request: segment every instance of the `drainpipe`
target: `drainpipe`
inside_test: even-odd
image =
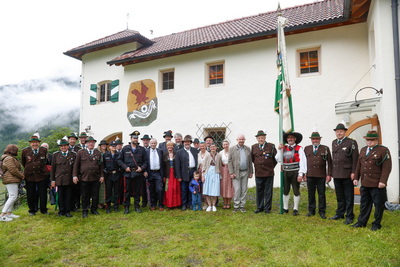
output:
[[[400,141],[400,64],[399,41],[399,37],[398,14],[398,0],[393,0],[391,1],[392,17],[393,38],[394,54],[395,76],[396,99],[397,111],[397,126],[398,144]],[[398,155],[399,167],[400,165],[400,151],[398,151]],[[399,179],[399,193],[400,191],[400,177]],[[400,204],[400,195],[398,200]],[[397,145],[400,146],[400,144]]]

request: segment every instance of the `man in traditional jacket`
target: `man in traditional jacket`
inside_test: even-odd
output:
[[[254,213],[264,212],[268,214],[270,213],[272,205],[273,186],[274,176],[274,169],[277,163],[275,156],[277,153],[277,151],[274,144],[266,142],[266,133],[260,129],[255,136],[258,142],[251,147],[251,157],[254,164],[255,173],[256,189],[256,200],[257,208]]]
[[[378,144],[378,140],[379,136],[377,131],[370,131],[364,136],[367,145],[361,149],[357,164],[357,166],[353,182],[357,186],[360,180],[361,186],[360,190],[361,194],[360,209],[360,214],[356,223],[351,227],[365,227],[368,221],[373,205],[375,206],[374,218],[371,229],[373,231],[381,229],[381,222],[385,206],[387,181],[392,168],[392,164],[390,152],[388,148]]]
[[[312,144],[304,148],[304,152],[307,159],[307,174],[306,176],[308,192],[308,207],[309,211],[307,216],[314,216],[316,211],[316,200],[315,196],[316,190],[318,193],[318,210],[319,214],[322,219],[326,219],[326,196],[325,194],[326,188],[325,184],[331,182],[332,168],[332,160],[330,151],[329,147],[321,144],[321,138],[322,138],[318,132],[312,132],[310,137]]]

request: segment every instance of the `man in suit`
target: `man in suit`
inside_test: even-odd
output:
[[[318,194],[319,214],[322,219],[326,219],[326,197],[325,192],[326,188],[325,183],[329,183],[331,181],[332,171],[332,162],[331,153],[329,147],[321,144],[321,138],[322,138],[318,132],[312,132],[310,138],[313,145],[306,146],[304,150],[307,160],[307,177],[306,177],[308,192],[308,200],[309,204],[308,207],[309,211],[307,216],[314,216],[316,211],[316,202],[315,193],[317,189]]]
[[[148,159],[149,159],[146,171],[145,171],[144,175],[149,184],[150,196],[150,204],[151,210],[155,210],[156,206],[160,211],[164,211],[163,199],[164,195],[163,178],[164,177],[162,164],[163,160],[163,151],[157,148],[157,141],[154,137],[150,141],[150,148],[146,151]]]
[[[104,167],[102,155],[100,151],[94,148],[96,141],[92,136],[89,136],[85,143],[85,149],[80,150],[77,154],[76,159],[73,170],[73,181],[75,184],[80,183],[80,190],[82,198],[82,217],[86,218],[88,215],[89,206],[93,215],[99,215],[99,212],[97,210],[99,202],[99,191],[100,183],[104,183]]]
[[[150,147],[149,143],[151,139],[148,134],[145,134],[141,139],[143,143],[143,147],[147,150],[151,148]]]
[[[61,139],[59,145],[60,150],[54,153],[52,158],[51,179],[51,187],[54,188],[57,186],[58,198],[58,203],[59,209],[58,216],[73,217],[70,213],[72,209],[72,204],[71,197],[73,181],[73,168],[76,158],[76,152],[69,150],[69,144],[67,140]]]
[[[165,154],[167,151],[166,143],[172,140],[172,131],[170,130],[167,131],[165,131],[163,137],[166,140],[163,142],[159,143],[158,148],[162,150]]]
[[[256,198],[257,208],[254,213],[264,212],[268,214],[270,213],[272,205],[273,186],[274,174],[274,169],[277,163],[275,158],[277,151],[274,144],[266,142],[266,133],[260,129],[255,136],[258,142],[251,147],[251,157],[254,164],[256,184]]]
[[[71,188],[71,196],[70,201],[71,199],[71,206],[72,210],[76,211],[79,209],[81,205],[80,184],[76,184],[72,183]],[[77,153],[78,151],[82,149],[82,146],[76,143],[79,137],[74,133],[73,132],[68,135],[69,151],[73,151]]]
[[[228,165],[230,176],[233,182],[233,186],[235,191],[234,196],[234,212],[240,211],[242,212],[246,212],[245,206],[246,202],[246,198],[248,186],[248,178],[252,178],[253,174],[253,168],[250,148],[244,144],[246,139],[242,133],[237,136],[237,145],[231,147],[229,151]],[[205,139],[207,140],[207,136]]]
[[[29,141],[30,146],[22,150],[21,159],[22,166],[24,167],[24,174],[26,183],[27,199],[29,210],[29,215],[35,215],[39,207],[41,214],[49,214],[47,210],[47,201],[48,177],[48,173],[46,169],[47,161],[47,149],[43,147],[39,147],[41,141],[39,138],[38,134],[34,134]]]
[[[79,144],[81,148],[85,148],[85,143],[88,137],[87,133],[85,132],[81,132],[79,136],[79,138],[80,144]]]
[[[353,184],[354,174],[356,169],[358,157],[359,156],[358,145],[356,141],[345,136],[347,129],[342,123],[339,123],[335,129],[334,129],[337,139],[333,140],[332,145],[332,156],[333,164],[332,175],[334,179],[334,183],[337,200],[337,205],[336,214],[329,219],[335,220],[342,219],[346,216],[345,224],[352,224],[354,217],[353,209],[354,207],[354,188]]]
[[[182,138],[183,138],[182,134],[178,133],[177,132],[174,136],[175,142],[174,150],[175,152],[179,150],[184,147],[183,143],[182,142]]]
[[[377,131],[368,131],[365,137],[367,146],[361,149],[353,182],[354,185],[358,185],[360,179],[362,184],[360,190],[361,194],[360,209],[360,214],[356,223],[351,227],[365,227],[372,211],[372,205],[375,206],[374,220],[372,223],[371,231],[375,231],[381,229],[381,222],[385,206],[387,181],[392,168],[392,164],[390,152],[387,147],[379,145],[378,139],[379,135]]]
[[[120,167],[124,170],[124,181],[125,186],[124,191],[124,203],[125,209],[124,214],[128,214],[130,205],[130,199],[132,195],[132,185],[134,192],[133,192],[135,212],[141,213],[140,206],[140,193],[144,178],[143,173],[147,169],[148,161],[147,154],[144,148],[140,146],[138,140],[140,133],[139,131],[135,131],[130,134],[131,138],[131,141],[128,145],[124,146],[121,152],[118,157],[118,163]]]
[[[191,194],[189,188],[189,183],[193,177],[193,173],[197,170],[198,150],[191,146],[192,143],[192,139],[190,135],[186,135],[183,140],[184,148],[177,151],[175,161],[175,171],[176,177],[181,184],[182,211],[190,207],[191,203]]]
[[[294,200],[293,215],[295,216],[299,215],[298,209],[300,201],[300,184],[304,179],[307,169],[306,156],[305,158],[304,149],[298,144],[302,142],[303,137],[300,133],[296,132],[292,132],[288,133],[284,133],[283,140],[286,145],[280,144],[278,148],[278,152],[276,157],[278,162],[282,163],[283,168],[284,180],[283,205],[283,212],[288,213],[290,195],[289,194],[292,187],[293,190]]]

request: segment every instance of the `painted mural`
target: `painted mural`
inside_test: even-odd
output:
[[[150,125],[153,121],[157,119],[158,108],[157,110],[158,102],[156,92],[155,82],[149,78],[145,80],[137,81],[130,84],[127,101],[127,117],[132,126],[146,126]]]

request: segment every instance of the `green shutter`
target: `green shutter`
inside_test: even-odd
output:
[[[97,84],[91,84],[90,87],[90,105],[94,105],[97,104],[97,88],[98,90]]]
[[[111,82],[111,94],[110,101],[113,102],[118,102],[119,98],[119,80],[115,80]]]

